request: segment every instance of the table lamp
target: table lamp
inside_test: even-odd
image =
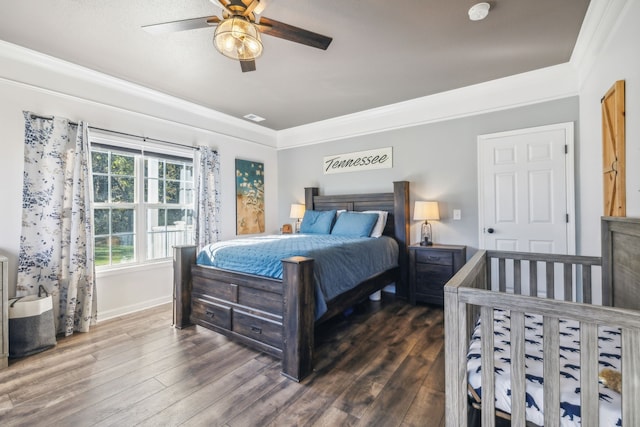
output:
[[[290,213],[290,218],[295,219],[296,219],[295,228],[295,233],[299,233],[300,229],[301,220],[304,216],[305,210],[305,205],[301,204],[291,204]]]
[[[421,238],[420,245],[425,246],[429,246],[433,245],[431,224],[429,224],[429,220],[440,220],[438,205],[437,201],[416,201],[414,207],[414,213],[413,220],[422,220],[426,221],[422,224],[421,231]]]

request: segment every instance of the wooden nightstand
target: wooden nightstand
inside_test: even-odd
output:
[[[409,249],[410,261],[410,276],[409,297],[411,304],[415,304],[417,301],[440,305],[444,305],[444,293],[443,288],[446,283],[466,262],[466,246],[435,244],[431,246],[410,245]]]

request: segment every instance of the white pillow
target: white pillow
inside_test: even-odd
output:
[[[364,211],[363,213],[374,213],[378,214],[378,219],[371,232],[370,237],[374,237],[376,238],[381,237],[385,228],[387,219],[388,213],[387,211],[373,210],[368,211]]]

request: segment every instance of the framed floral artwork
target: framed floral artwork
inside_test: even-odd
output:
[[[235,161],[236,183],[236,235],[264,233],[265,229],[264,204],[264,164],[259,162],[237,159]]]

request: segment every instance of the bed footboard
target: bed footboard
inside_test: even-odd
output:
[[[181,328],[196,324],[218,332],[250,347],[282,359],[282,374],[288,378],[299,381],[311,372],[314,346],[314,311],[315,297],[313,283],[313,260],[305,257],[294,257],[283,260],[283,281],[195,265],[195,246],[175,246],[174,251],[174,327]]]
[[[531,404],[526,393],[528,380],[525,374],[525,317],[534,314],[543,317],[544,425],[560,425],[567,413],[566,404],[560,397],[561,358],[560,354],[561,338],[559,322],[570,319],[578,322],[580,330],[579,348],[580,354],[580,404],[576,411],[583,426],[599,426],[599,392],[598,375],[601,370],[598,329],[601,325],[620,328],[622,377],[621,414],[622,425],[640,425],[640,364],[635,353],[640,345],[640,311],[583,303],[574,300],[591,301],[591,292],[606,296],[609,287],[592,284],[591,269],[600,265],[599,258],[483,251],[478,251],[472,258],[445,286],[445,324],[446,426],[466,426],[468,422],[469,398],[467,370],[467,352],[472,332],[478,318],[481,324],[481,422],[483,426],[494,426],[497,413],[495,405],[494,340],[484,338],[494,336],[494,309],[510,310],[510,379],[511,410],[509,415],[512,425],[526,425],[526,407]],[[520,282],[521,276],[534,284],[527,284],[527,293]],[[563,293],[563,300],[554,299]]]

